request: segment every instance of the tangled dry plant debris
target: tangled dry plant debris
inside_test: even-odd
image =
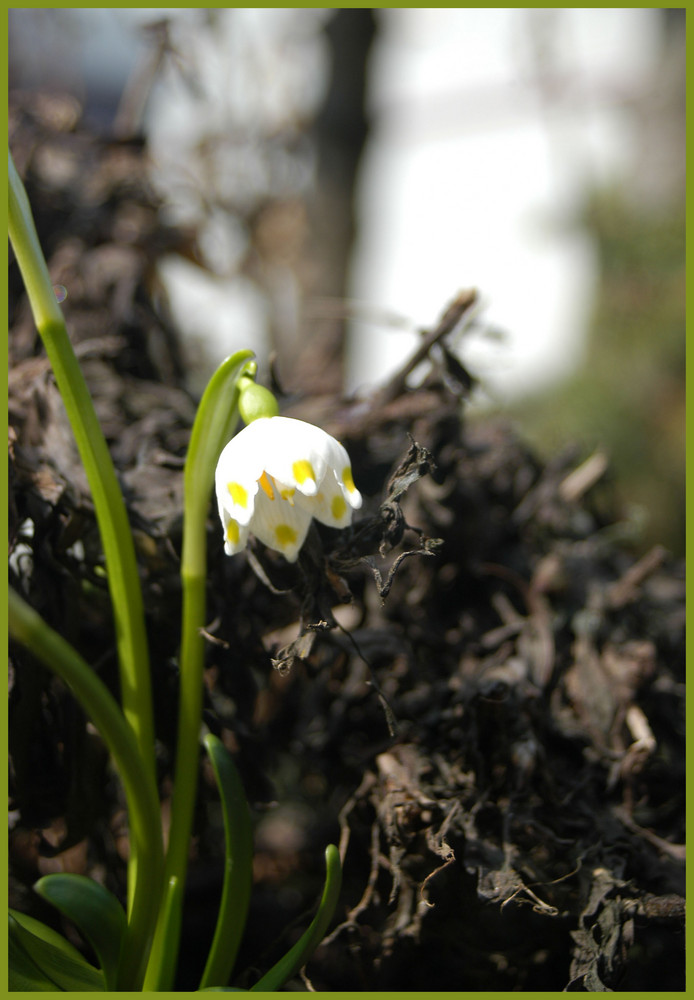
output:
[[[295,934],[320,885],[322,847],[339,837],[344,863],[343,899],[335,928],[291,990],[681,990],[684,982],[684,568],[660,548],[641,555],[620,542],[620,512],[613,509],[606,461],[571,448],[544,464],[501,422],[466,420],[465,406],[471,382],[450,342],[464,324],[475,295],[458,296],[399,375],[369,399],[311,398],[288,405],[286,412],[319,422],[347,445],[366,507],[350,532],[315,528],[297,565],[254,547],[247,558],[224,559],[215,519],[210,519],[205,723],[234,751],[257,817],[256,886],[239,968],[266,968],[274,954],[265,944],[294,921]],[[97,247],[118,240],[123,212],[142,227],[128,230],[132,266],[126,284],[107,282],[97,304],[87,283],[65,306],[113,450],[137,534],[155,684],[160,787],[167,809],[176,718],[182,461],[194,411],[171,324],[148,305],[148,275],[157,251],[179,236],[159,229],[139,150],[74,134],[73,175],[48,176],[38,150],[71,139],[24,109],[12,128],[44,243],[77,276]],[[16,280],[12,280],[10,419],[11,579],[115,689],[116,678],[108,601],[93,510],[52,381],[32,334]],[[29,886],[40,873],[61,868],[91,874],[122,894],[127,847],[121,793],[99,741],[61,685],[14,649],[10,706],[12,773],[11,885],[14,905],[36,912]],[[194,989],[202,939],[211,932],[223,850],[214,788],[202,775],[179,989]],[[87,169],[102,179],[100,199],[78,179]],[[117,168],[125,152],[134,168],[125,176]]]

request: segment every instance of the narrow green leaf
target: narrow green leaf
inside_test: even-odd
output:
[[[342,872],[338,849],[330,844],[326,850],[326,880],[322,897],[316,916],[307,930],[292,948],[252,987],[250,991],[274,991],[278,989],[300,969],[306,964],[323,938],[332,919],[337,903],[341,886]]]
[[[182,919],[183,897],[183,885],[177,877],[171,876],[168,880],[163,892],[159,910],[156,931],[150,954],[143,987],[144,992],[165,992],[172,989],[177,965]]]
[[[21,938],[21,929],[25,930],[34,936],[63,951],[69,958],[79,961],[84,961],[83,957],[76,947],[69,942],[64,936],[39,920],[12,908],[9,908],[11,930]],[[20,930],[14,929],[14,924],[20,924]]]
[[[254,357],[252,350],[240,350],[222,362],[210,379],[199,404],[191,434],[184,471],[187,503],[192,493],[207,508],[214,479],[215,467],[221,451],[231,437],[238,421],[238,403],[239,395],[238,380]]]
[[[148,770],[152,783],[155,779],[153,723],[147,641],[142,596],[134,543],[121,490],[105,437],[83,374],[68,335],[63,314],[57,302],[34,222],[28,197],[10,154],[8,160],[8,231],[38,331],[45,347],[75,439],[90,487],[105,556],[108,584],[114,612],[116,642],[120,664],[123,710],[136,735],[144,768]]]
[[[55,985],[51,988],[69,992],[103,992],[105,987],[103,975],[85,960],[65,939],[38,921],[12,910],[9,915],[10,941],[14,941],[14,958],[19,960],[19,973],[25,975],[29,969],[29,963],[21,961],[20,951],[36,967],[42,979]],[[40,986],[40,990],[45,990],[45,986]]]
[[[8,595],[10,636],[25,647],[66,682],[105,740],[116,762],[124,787],[128,804],[131,844],[138,843],[138,866],[135,870],[135,884],[126,945],[123,949],[118,988],[122,992],[140,988],[154,925],[159,908],[160,880],[163,863],[163,851],[158,793],[148,769],[143,764],[134,735],[115,700],[101,680],[64,638],[48,626],[38,614],[11,588]]]
[[[16,935],[10,930],[8,945],[8,989],[12,992],[28,992],[45,991],[56,992],[60,989],[55,982],[47,977],[36,965],[21,946]]]
[[[115,990],[122,945],[127,927],[125,912],[117,899],[103,886],[91,879],[77,874],[53,874],[42,877],[34,886],[35,891],[59,910],[74,923],[93,949],[98,958],[105,980],[107,990]]]
[[[220,988],[210,985],[227,982],[232,972],[245,925],[252,886],[252,854],[253,848],[251,818],[243,787],[232,757],[219,739],[210,733],[203,740],[211,761],[221,797],[225,834],[225,847],[226,861],[222,895],[215,933],[199,988]]]
[[[139,752],[139,768],[150,788],[156,789],[153,716],[148,649],[143,600],[133,538],[126,508],[110,452],[82,371],[69,338],[62,312],[58,306],[26,192],[10,155],[8,159],[8,231],[39,334],[42,338],[88,479],[104,551],[107,580],[112,603],[121,682],[121,699],[126,722],[133,731]],[[158,817],[156,827],[149,825],[148,843],[144,843],[133,823],[128,866],[128,946],[124,948],[119,990],[130,990],[140,986],[144,972],[145,958],[154,929],[163,858],[160,845],[155,849],[161,858],[155,859],[151,846],[161,825]]]

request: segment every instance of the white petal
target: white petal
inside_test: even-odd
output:
[[[222,521],[224,536],[224,547],[226,555],[233,555],[243,550],[246,546],[248,540],[249,530],[248,526],[241,525],[234,519],[228,516],[225,511],[220,511]]]
[[[350,507],[356,509],[362,506],[362,498],[353,481],[350,458],[344,446],[338,441],[327,434],[328,440],[328,463],[332,474],[330,478],[331,490],[333,477],[339,485],[343,495]]]
[[[305,497],[297,493],[295,499],[295,504],[313,515],[316,519],[329,526],[343,529],[351,523],[352,515],[352,508],[345,495],[345,491],[331,470],[324,478],[319,491],[315,497]]]
[[[261,542],[284,555],[288,561],[294,562],[305,539],[311,520],[311,514],[281,498],[270,500],[262,490],[257,496],[254,515],[249,528]]]
[[[215,488],[220,514],[222,509],[241,524],[247,525],[253,517],[254,499],[258,489],[258,480],[263,472],[262,463],[262,455],[253,445],[253,436],[245,437],[242,431],[226,445],[219,458],[215,474]],[[249,430],[252,425],[244,430]]]
[[[331,446],[338,443],[323,430],[308,423],[293,418],[275,417],[272,421],[272,438],[271,447],[265,455],[265,467],[272,476],[280,481],[297,489],[306,496],[313,496],[318,493],[321,483],[331,463]]]
[[[354,484],[352,476],[351,466],[348,459],[348,463],[340,470],[339,475],[336,471],[336,477],[343,495],[350,506],[354,509],[359,509],[362,505],[362,496]]]

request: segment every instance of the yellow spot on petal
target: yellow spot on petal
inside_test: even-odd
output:
[[[238,544],[240,535],[238,522],[234,519],[230,519],[226,528],[226,537],[229,543],[233,545]]]
[[[353,480],[352,471],[350,466],[346,466],[343,470],[342,475],[342,480],[346,488],[350,492],[355,492],[356,488]]]
[[[247,490],[241,484],[234,482],[230,482],[226,485],[234,503],[235,504],[245,509],[247,507],[248,497]]]
[[[347,505],[344,499],[340,494],[332,498],[331,509],[333,517],[338,521],[342,519],[347,509]]]
[[[261,487],[270,500],[274,500],[273,479],[264,471],[258,482]]]
[[[295,544],[298,536],[296,530],[289,525],[283,524],[278,524],[275,528],[275,534],[278,544],[283,547]]]
[[[308,460],[300,460],[293,463],[292,469],[295,480],[300,485],[302,484],[307,480],[315,481],[315,473],[311,464]]]
[[[296,492],[294,488],[284,488],[280,490],[281,498],[290,502],[293,507],[293,497]]]

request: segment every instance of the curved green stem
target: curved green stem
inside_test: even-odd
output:
[[[145,982],[146,990],[167,991],[173,988],[180,933],[180,909],[183,899],[198,778],[203,690],[204,641],[201,630],[205,623],[207,558],[206,547],[206,523],[216,464],[222,449],[231,436],[238,420],[238,379],[254,353],[250,351],[240,351],[223,362],[208,384],[197,411],[184,469],[184,519],[181,575],[183,594],[179,710],[174,787],[169,844],[166,859],[165,879],[168,892],[175,892],[175,897],[162,910]]]
[[[121,991],[140,990],[156,919],[161,893],[163,858],[160,811],[156,786],[150,772],[143,767],[137,742],[119,707],[104,684],[66,640],[57,633],[14,591],[9,591],[9,632],[11,637],[21,644],[66,682],[103,737],[118,767],[128,802],[131,848],[135,854],[137,868],[117,987]]]
[[[9,161],[9,235],[27,292],[37,328],[44,344],[76,441],[90,487],[100,531],[115,622],[116,641],[119,659],[123,711],[135,734],[143,767],[153,783],[155,774],[153,720],[147,642],[142,598],[133,540],[122,495],[110,455],[91,397],[68,336],[62,313],[58,305],[34,224],[27,196],[10,154]]]

